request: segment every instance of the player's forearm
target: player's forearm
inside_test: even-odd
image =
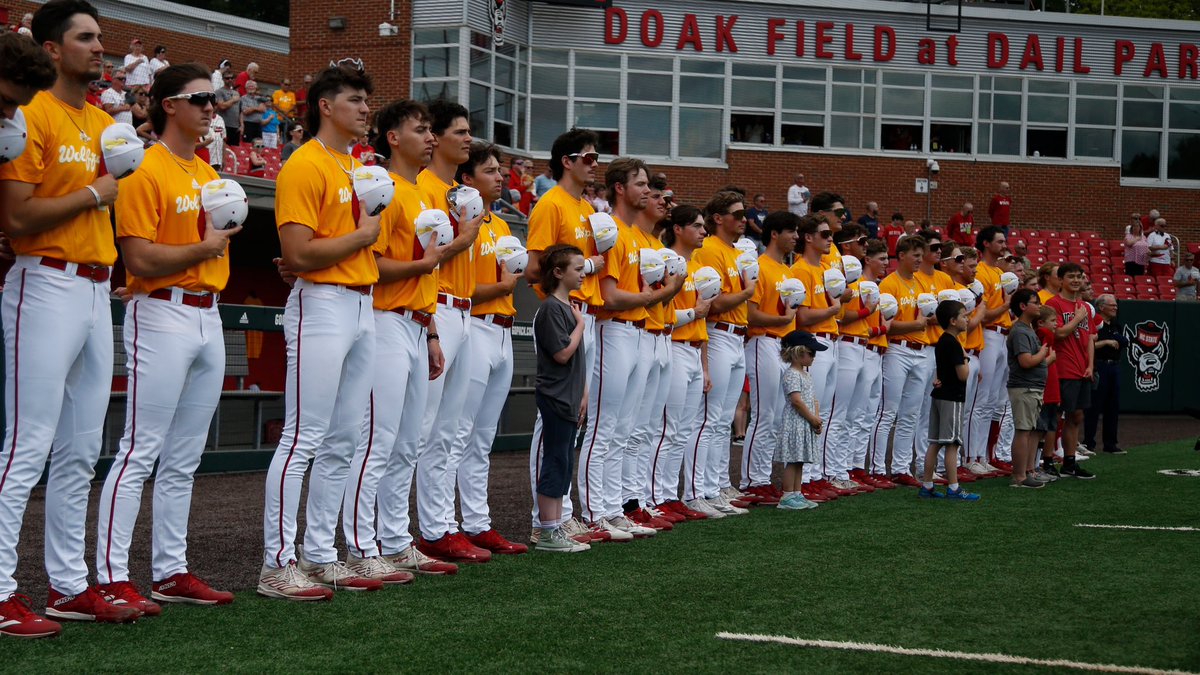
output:
[[[824,321],[837,314],[840,310],[840,306],[833,306],[821,309],[801,308],[797,311],[796,319],[797,325],[802,327],[812,325]]]
[[[53,229],[70,221],[80,214],[97,207],[94,194],[86,187],[64,195],[44,198],[31,197],[20,203],[16,203],[0,214],[0,228],[10,237],[36,235]]]
[[[756,305],[751,303],[748,308],[748,325],[758,327],[776,327],[786,325],[794,321],[794,317],[775,315],[769,314],[758,309]]]
[[[725,294],[718,295],[712,301],[710,313],[721,314],[732,310],[748,301],[753,292],[753,288],[749,288],[737,293]]]
[[[400,261],[380,256],[376,256],[377,265],[379,270],[379,283],[388,283],[431,273],[434,266],[428,260],[422,259],[410,261]]]
[[[497,299],[510,295],[513,291],[513,285],[502,281],[497,283],[487,284],[477,284],[471,299],[473,304],[478,304],[491,301]]]
[[[135,276],[143,278],[157,278],[176,274],[202,262],[218,257],[214,248],[205,242],[185,245],[160,244],[141,239],[134,241],[129,238],[124,238],[120,241],[126,269]]]
[[[287,267],[293,271],[299,273],[328,268],[347,258],[361,249],[374,242],[367,242],[359,229],[341,236],[330,238],[315,238],[302,243],[286,244],[281,241],[282,256]]]
[[[902,336],[923,331],[928,326],[925,320],[917,320],[915,321],[894,321],[888,329],[888,336]]]
[[[606,290],[602,289],[602,295],[604,302],[604,309],[612,311],[623,311],[645,307],[649,304],[647,300],[647,296],[640,293],[632,293],[616,288],[612,288]]]

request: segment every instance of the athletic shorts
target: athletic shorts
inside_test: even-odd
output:
[[[956,445],[961,445],[961,433],[963,409],[963,402],[933,399],[930,409],[928,434],[930,443],[947,446]]]
[[[1089,408],[1091,404],[1091,392],[1093,384],[1091,379],[1060,379],[1061,410],[1069,414],[1073,412]]]
[[[1008,389],[1013,417],[1015,431],[1033,431],[1038,429],[1038,421],[1042,406],[1043,390],[1036,388],[1021,387]]]
[[[1057,431],[1058,422],[1060,411],[1058,403],[1043,403],[1041,411],[1036,427],[1036,431],[1049,433]]]

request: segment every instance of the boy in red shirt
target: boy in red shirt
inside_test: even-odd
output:
[[[1091,479],[1095,476],[1081,467],[1075,459],[1084,409],[1089,408],[1094,362],[1093,330],[1086,304],[1080,296],[1084,281],[1083,267],[1069,261],[1059,267],[1057,274],[1063,285],[1058,295],[1045,303],[1056,311],[1055,350],[1058,355],[1056,366],[1058,371],[1061,406],[1065,420],[1062,434],[1064,457],[1061,474],[1081,479]]]
[[[1045,434],[1038,446],[1041,451],[1042,465],[1040,473],[1052,481],[1059,477],[1058,469],[1054,464],[1054,452],[1059,431],[1061,398],[1058,373],[1055,362],[1049,362],[1043,398],[1043,404],[1036,430]],[[1054,332],[1057,326],[1057,310],[1047,305],[1042,305],[1036,331],[1042,344],[1053,349],[1055,342]],[[1038,472],[1036,457],[1031,457],[1031,471]]]
[[[883,227],[879,234],[880,238],[886,242],[889,258],[896,258],[896,246],[899,240],[905,233],[903,225],[903,215],[897,212],[892,215],[890,224]]]

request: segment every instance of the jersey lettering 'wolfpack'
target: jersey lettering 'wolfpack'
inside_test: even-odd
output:
[[[61,164],[76,163],[80,163],[84,164],[89,172],[94,171],[99,161],[99,156],[90,148],[86,146],[71,146],[61,145],[58,150],[58,162]]]

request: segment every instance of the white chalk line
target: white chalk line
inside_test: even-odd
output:
[[[1200,528],[1183,526],[1177,527],[1149,526],[1127,525],[1097,524],[1076,523],[1075,527],[1099,529],[1134,530],[1155,531],[1168,531],[1191,532],[1200,531]]]
[[[1013,665],[1025,665],[1075,669],[1087,671],[1113,673],[1127,673],[1139,675],[1200,675],[1189,671],[1156,669],[1148,667],[1090,663],[1059,659],[1041,659],[994,653],[976,653],[903,647],[869,643],[807,639],[757,634],[746,634],[719,632],[716,637],[724,640],[782,644],[805,647],[810,647],[949,659]]]

